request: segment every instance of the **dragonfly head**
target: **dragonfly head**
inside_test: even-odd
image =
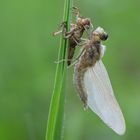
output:
[[[108,36],[109,35],[105,32],[103,28],[99,27],[98,27],[92,32],[91,37],[91,38],[95,39],[93,40],[99,42],[107,40]]]

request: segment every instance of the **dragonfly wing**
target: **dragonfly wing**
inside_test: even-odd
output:
[[[101,60],[99,61],[97,61],[95,65],[87,70],[84,75],[84,83],[85,91],[87,94],[87,104],[91,110],[95,112],[105,123],[117,133],[121,135],[123,135],[125,132],[125,121],[123,115],[115,97],[113,91],[107,72],[104,65]]]

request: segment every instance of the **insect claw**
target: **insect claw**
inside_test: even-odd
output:
[[[60,63],[65,62],[67,60],[63,59],[61,60],[60,60],[53,62],[57,64]]]
[[[52,33],[53,35],[54,36],[59,34],[62,33],[65,35],[66,31],[66,21],[63,21],[59,26],[59,28],[63,28],[60,30]]]
[[[69,60],[72,60],[70,59],[60,59],[62,60],[55,61],[53,62],[57,64],[60,63],[65,62]]]
[[[93,25],[94,24],[90,23],[91,28],[94,29]]]
[[[66,21],[63,21],[60,25],[61,29],[63,27],[66,27]]]
[[[74,7],[73,5],[72,10],[77,10],[79,13],[79,8],[75,6]]]
[[[85,112],[88,108],[87,104],[84,104],[84,110]]]
[[[59,35],[58,34],[62,33],[62,30],[55,32],[52,33],[53,36]]]
[[[78,8],[74,6],[73,8],[72,6],[72,12],[79,17],[80,17],[80,12]]]

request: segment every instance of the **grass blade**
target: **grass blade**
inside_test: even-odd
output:
[[[57,66],[55,80],[54,89],[51,101],[49,112],[47,127],[46,138],[46,140],[61,140],[62,138],[62,134],[63,120],[64,110],[65,94],[64,92],[65,88],[66,70],[66,62],[61,62],[63,63],[58,63]],[[64,14],[63,21],[66,21],[67,25],[67,30],[69,29],[70,25],[70,11],[72,3],[72,0],[65,0],[64,9]],[[68,45],[67,40],[63,39],[63,35],[60,40],[60,47],[59,51],[58,60],[60,60],[65,59],[66,55],[67,43]]]

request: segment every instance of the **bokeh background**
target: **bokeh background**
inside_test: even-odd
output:
[[[1,0],[0,3],[0,140],[44,140],[45,136],[48,112],[51,97],[53,89],[56,65],[54,62],[57,58],[59,46],[59,36],[55,37],[52,36],[52,32],[56,30],[62,21],[64,0],[26,0],[22,1],[14,0]],[[109,39],[105,43],[107,50],[103,60],[110,76],[115,93],[124,114],[126,120],[127,130],[124,136],[119,136],[106,126],[91,110],[85,111],[73,85],[73,68],[68,69],[66,93],[65,110],[64,131],[63,136],[64,140],[133,140],[131,139],[140,140],[140,44],[140,20],[139,11],[140,1],[136,0],[103,0],[75,0],[74,5],[80,8],[82,15],[86,17],[90,17],[95,27],[100,26],[104,28],[109,33]]]

